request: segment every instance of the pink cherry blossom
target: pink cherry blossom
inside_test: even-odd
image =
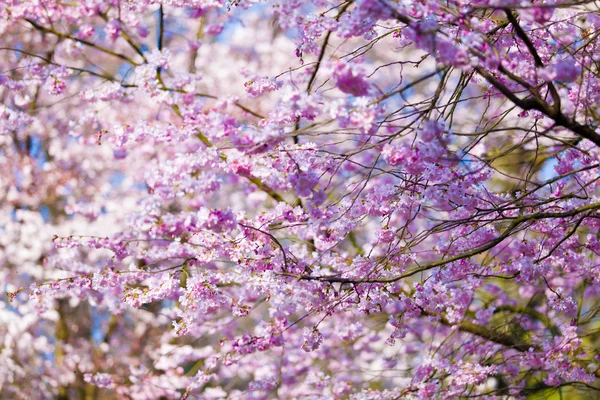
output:
[[[324,399],[593,398],[600,387],[598,316],[600,312],[600,148],[599,11],[592,1],[408,0],[362,0],[334,3],[318,0],[135,0],[35,1],[13,0],[0,4],[0,170],[0,278],[6,295],[0,305],[0,397],[10,399],[85,398],[112,399]]]

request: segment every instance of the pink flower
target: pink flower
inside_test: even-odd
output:
[[[391,166],[401,166],[406,157],[406,153],[407,149],[404,147],[398,147],[394,145],[390,144],[386,144],[382,151],[382,156],[385,161]]]
[[[364,96],[368,95],[371,87],[363,70],[357,65],[344,63],[338,60],[334,64],[332,70],[332,76],[334,77],[336,85],[342,92],[356,96]]]
[[[311,195],[312,191],[317,184],[319,180],[319,176],[313,171],[304,172],[292,174],[290,177],[290,182],[298,195],[302,197],[307,197]]]
[[[536,23],[541,24],[543,24],[549,21],[552,17],[554,12],[554,8],[552,7],[537,7],[533,9],[533,19]]]
[[[305,327],[303,332],[304,342],[301,347],[305,352],[310,352],[318,349],[321,344],[323,340],[323,336],[322,335],[317,328],[312,328]]]
[[[282,87],[283,83],[267,78],[260,78],[248,81],[244,84],[246,91],[250,96],[254,97],[258,97],[266,93],[278,90]]]
[[[222,24],[211,24],[206,27],[204,31],[206,35],[211,35],[215,36],[220,34],[223,30],[224,29],[224,25]]]
[[[87,372],[84,376],[84,381],[91,384],[103,389],[112,389],[115,387],[115,383],[111,375],[104,373],[97,373],[93,375]]]
[[[138,35],[142,38],[146,38],[149,35],[150,31],[148,27],[144,25],[141,25],[137,27],[136,31]]]
[[[568,83],[576,81],[579,77],[581,73],[581,69],[579,65],[576,64],[575,60],[571,59],[567,59],[559,62],[555,64],[549,66],[539,71],[539,75],[543,80],[547,82],[551,81],[555,81],[563,83]]]
[[[112,19],[107,23],[105,27],[105,31],[108,37],[113,41],[114,41],[120,36],[121,32],[121,25],[119,21],[115,19]]]
[[[50,93],[53,95],[59,95],[63,93],[67,86],[65,81],[59,78],[55,77],[53,77],[51,81],[51,88]]]
[[[387,229],[380,229],[378,232],[378,239],[383,243],[389,243],[393,242],[396,236],[394,231],[386,228]]]
[[[439,137],[444,133],[445,128],[443,120],[437,121],[430,120],[425,122],[421,131],[418,137],[425,142],[430,142]]]
[[[89,24],[85,24],[80,27],[78,33],[77,32],[77,37],[81,39],[87,39],[91,38],[94,34],[95,30],[93,26]]]
[[[399,145],[386,144],[382,151],[382,157],[390,166],[402,166],[409,174],[418,174],[424,171],[424,164],[423,166],[424,157],[428,151],[420,151],[418,147],[414,149],[405,144]]]
[[[560,312],[563,312],[566,316],[571,317],[577,315],[577,305],[571,296],[566,295],[563,288],[556,288],[555,293],[549,294],[550,299],[549,302],[550,307]]]

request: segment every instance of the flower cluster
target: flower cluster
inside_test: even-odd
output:
[[[0,5],[0,170],[0,279],[8,295],[0,305],[0,394],[10,399],[91,397],[134,399],[259,399],[524,398],[549,396],[559,389],[564,398],[590,398],[599,389],[600,237],[600,148],[599,9],[592,1],[406,0],[358,0],[336,4],[318,0],[225,0],[41,1],[11,0]]]

